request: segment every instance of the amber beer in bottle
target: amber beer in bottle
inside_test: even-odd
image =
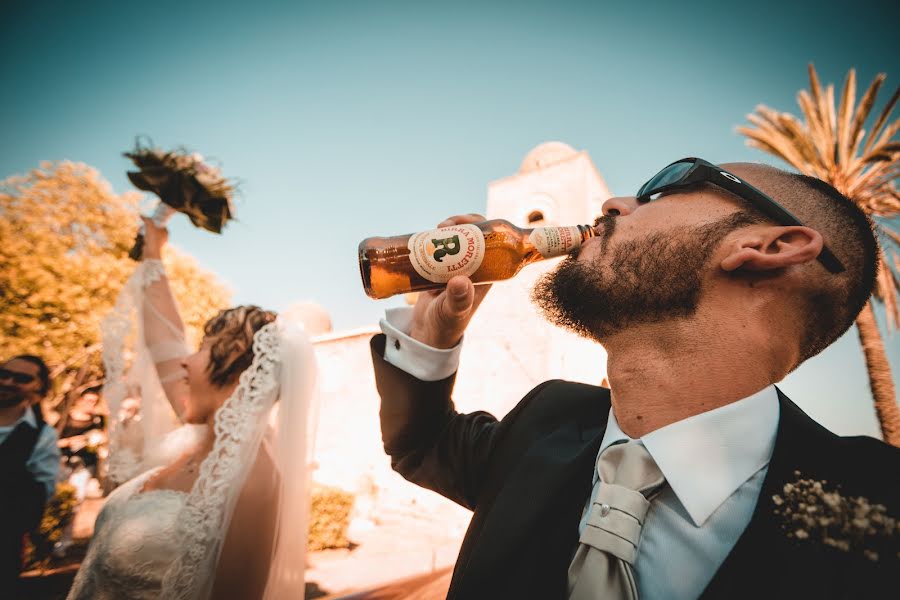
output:
[[[475,283],[486,283],[511,278],[524,266],[542,260],[567,254],[595,235],[594,229],[588,225],[522,229],[505,220],[497,219],[473,224],[459,224],[418,233],[391,237],[373,237],[363,240],[359,246],[359,263],[365,292],[372,298],[380,299],[407,292],[441,288],[455,275],[466,275]]]

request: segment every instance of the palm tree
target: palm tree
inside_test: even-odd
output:
[[[878,92],[886,78],[884,72],[877,75],[854,110],[856,98],[856,70],[850,70],[844,83],[839,106],[835,109],[834,87],[830,83],[823,91],[814,67],[809,64],[810,89],[799,91],[798,101],[804,120],[760,105],[747,118],[754,126],[739,127],[737,131],[748,137],[747,144],[779,157],[801,172],[828,182],[862,208],[873,220],[881,245],[878,277],[873,297],[855,320],[867,367],[877,415],[885,442],[900,447],[900,408],[897,403],[890,368],[873,311],[873,300],[885,303],[889,331],[897,328],[900,317],[898,306],[900,279],[893,269],[900,270],[900,235],[889,220],[900,213],[900,193],[896,185],[900,172],[900,141],[892,140],[900,129],[900,119],[887,123],[900,94],[899,86],[875,121],[867,138],[863,127],[871,112]]]

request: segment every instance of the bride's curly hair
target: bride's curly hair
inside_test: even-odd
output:
[[[224,387],[237,381],[241,373],[253,362],[253,340],[255,333],[265,325],[274,321],[277,316],[275,312],[265,310],[253,305],[244,305],[222,311],[204,325],[204,337],[212,340],[208,370],[210,382],[217,387]]]

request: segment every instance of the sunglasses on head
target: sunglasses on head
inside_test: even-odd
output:
[[[700,183],[711,183],[730,192],[747,201],[775,222],[787,226],[802,226],[801,222],[790,212],[775,200],[748,183],[720,167],[702,159],[692,157],[673,162],[654,176],[641,187],[636,195],[638,201],[646,202],[654,199],[658,194],[676,189],[680,189]],[[836,274],[845,271],[845,267],[827,247],[823,247],[817,258],[829,272]]]
[[[9,370],[5,368],[0,368],[0,381],[5,380],[12,380],[16,385],[21,385],[29,383],[35,380],[35,376],[31,374],[14,371]]]

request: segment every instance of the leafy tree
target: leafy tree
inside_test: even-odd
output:
[[[40,354],[50,366],[56,383],[47,404],[54,408],[86,389],[102,382],[99,323],[112,307],[121,287],[136,266],[127,256],[136,232],[139,194],[133,191],[117,196],[97,170],[84,164],[65,161],[56,163],[45,162],[28,173],[0,181],[0,353],[0,358],[23,353]],[[168,274],[190,336],[196,340],[204,322],[229,303],[229,293],[213,274],[199,267],[192,258],[172,247],[166,256]]]
[[[799,91],[798,101],[804,121],[789,113],[780,113],[761,104],[747,119],[754,125],[737,129],[748,138],[748,144],[780,158],[801,172],[828,182],[858,205],[873,219],[882,247],[879,258],[880,268],[873,300],[883,302],[886,307],[888,330],[896,329],[899,319],[898,304],[900,279],[894,269],[900,269],[898,254],[900,236],[890,219],[900,214],[900,195],[896,183],[900,173],[900,141],[893,139],[900,129],[900,118],[889,123],[890,115],[900,96],[899,86],[874,122],[867,137],[864,128],[874,106],[877,94],[887,76],[882,73],[877,75],[856,106],[856,72],[851,68],[844,82],[839,105],[835,108],[834,86],[830,84],[823,90],[814,67],[809,64],[810,89]],[[888,360],[870,301],[857,318],[856,323],[866,362],[877,415],[885,441],[900,447],[900,414]]]

